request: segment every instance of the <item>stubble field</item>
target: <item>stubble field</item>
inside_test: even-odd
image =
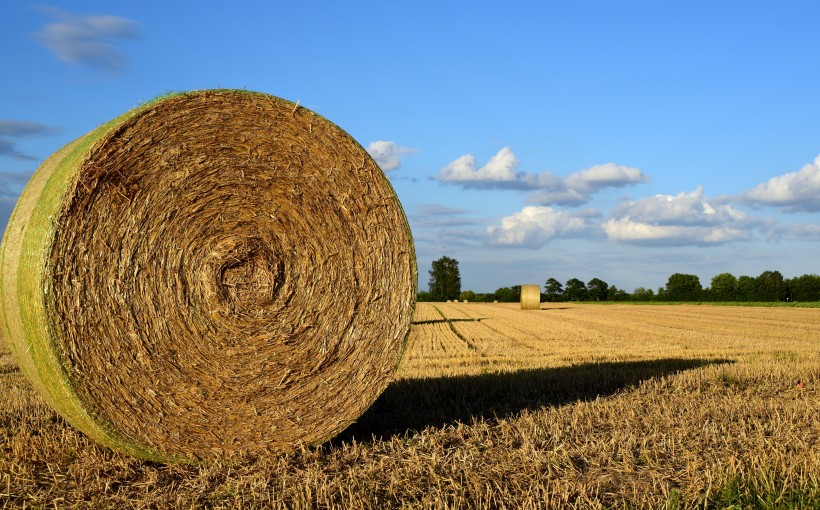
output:
[[[515,304],[419,303],[407,349],[393,384],[358,422],[330,443],[268,458],[250,458],[204,466],[167,466],[136,460],[99,448],[56,416],[31,389],[0,339],[0,507],[95,508],[681,508],[697,507],[820,508],[820,309],[676,305],[666,306],[542,304],[542,310],[522,311]]]

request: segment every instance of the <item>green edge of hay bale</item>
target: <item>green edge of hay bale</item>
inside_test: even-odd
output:
[[[100,417],[91,415],[76,392],[68,374],[58,359],[50,325],[45,314],[44,296],[50,291],[45,264],[57,229],[56,218],[65,195],[73,186],[77,169],[96,142],[106,137],[124,122],[158,102],[185,92],[164,95],[131,110],[61,148],[40,166],[24,190],[9,220],[0,250],[0,292],[2,320],[2,331],[21,369],[40,395],[68,422],[105,446],[137,457],[163,462],[184,462],[189,459],[173,457],[129,440],[117,432],[115,428]]]

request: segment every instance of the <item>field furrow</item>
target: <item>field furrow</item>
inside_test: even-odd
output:
[[[433,305],[429,303],[417,303],[413,319],[414,324],[434,321],[439,320],[443,320],[442,316],[441,316]]]
[[[399,371],[399,376],[404,373],[423,374],[432,374],[446,366],[467,367],[473,366],[480,355],[465,338],[459,337],[448,322],[443,320],[439,320],[429,323],[415,324],[412,328],[407,347]]]
[[[468,319],[460,321],[453,321],[452,324],[462,337],[470,339],[482,356],[506,360],[515,360],[530,359],[539,355],[539,351],[511,336],[502,334],[488,325],[488,320]]]
[[[446,319],[469,319],[474,317],[466,313],[465,309],[474,304],[446,303],[437,303],[432,305],[439,309]]]

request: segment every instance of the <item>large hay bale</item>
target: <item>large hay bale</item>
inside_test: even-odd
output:
[[[521,285],[521,293],[520,302],[522,310],[536,310],[540,309],[540,287],[537,285]]]
[[[24,373],[47,402],[69,422],[104,445],[143,458],[169,462],[206,459],[236,454],[261,454],[326,441],[358,418],[390,383],[406,343],[415,302],[417,275],[412,239],[402,208],[385,175],[362,147],[339,127],[310,111],[276,97],[247,91],[212,90],[169,95],[144,104],[64,147],[39,167],[20,199],[7,228],[0,255],[3,330]]]

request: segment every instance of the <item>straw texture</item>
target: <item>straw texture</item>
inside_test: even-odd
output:
[[[48,402],[70,422],[105,445],[133,455],[166,462],[208,459],[237,454],[256,454],[319,443],[337,434],[362,414],[390,382],[406,343],[416,297],[417,271],[411,235],[401,206],[387,179],[365,150],[340,128],[312,112],[276,97],[247,91],[215,90],[168,95],[131,111],[61,149],[41,166],[24,192],[9,223],[0,252],[3,332],[25,374]]]
[[[520,301],[522,310],[536,310],[540,309],[540,287],[537,285],[521,285],[521,294]]]

